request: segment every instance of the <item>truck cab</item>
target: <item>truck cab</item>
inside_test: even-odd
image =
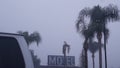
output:
[[[0,33],[0,68],[34,68],[32,57],[27,45],[27,44],[23,36],[18,34],[4,33]]]

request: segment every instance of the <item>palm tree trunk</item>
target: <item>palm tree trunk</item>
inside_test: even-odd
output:
[[[94,57],[94,52],[92,55],[93,67],[94,68],[95,68],[95,64]]]
[[[88,68],[88,59],[87,54],[87,50],[85,50],[85,68]]]
[[[105,68],[107,68],[107,56],[106,45],[106,38],[104,33],[104,46],[105,58]]]
[[[88,45],[87,40],[89,39],[85,39],[84,46],[83,46],[85,53],[85,66],[83,67],[88,68],[88,59],[87,55]]]
[[[64,55],[64,68],[66,68],[67,63],[66,62],[66,52]]]
[[[99,48],[99,68],[102,68],[102,54],[101,43],[102,33],[100,31],[97,35],[98,41],[99,45],[100,43]]]
[[[82,62],[81,67],[81,68],[85,68],[85,52],[83,48],[82,53],[82,59],[81,64]]]
[[[106,35],[105,28],[106,24],[104,22],[104,47],[105,59],[105,68],[107,68],[107,56],[106,43]]]
[[[99,68],[102,68],[102,53],[101,46],[99,46]]]

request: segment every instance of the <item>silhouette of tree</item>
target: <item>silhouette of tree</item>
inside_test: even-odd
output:
[[[30,32],[24,31],[26,32],[20,31],[18,31],[19,34],[24,36],[25,39],[28,45],[28,47],[31,43],[36,42],[37,44],[37,45],[41,42],[41,38],[39,33],[38,32],[34,32],[30,34],[28,33]],[[38,57],[34,55],[33,50],[30,50],[32,57],[34,65],[35,68],[39,68],[40,66],[40,59],[36,58]]]
[[[84,8],[86,9],[81,10],[79,16],[78,15],[78,20],[76,24],[76,28],[78,33],[82,34],[85,39],[84,40],[83,47],[84,51],[83,49],[84,53],[84,58],[85,56],[84,61],[84,66],[82,67],[87,68],[88,68],[88,56],[87,58],[88,44],[89,38],[93,38],[95,36],[91,33],[94,33],[92,31],[94,30],[88,29],[88,23],[87,25],[84,21],[84,17],[88,16],[89,18],[90,12],[89,10],[88,12],[89,8]]]
[[[34,42],[38,43],[37,44],[37,45],[41,42],[41,38],[39,33],[38,32],[34,32],[30,34],[28,33],[30,32],[24,31],[26,32],[18,31],[19,34],[23,35],[28,45],[29,45]]]
[[[77,21],[76,25],[78,32],[80,32],[86,29],[88,30],[87,33],[89,34],[90,31],[92,33],[89,35],[93,36],[96,34],[97,34],[98,43],[101,44],[101,40],[103,35],[104,35],[104,44],[105,58],[105,68],[107,68],[107,61],[106,48],[106,44],[108,39],[109,33],[109,31],[106,27],[107,22],[112,21],[116,21],[120,19],[119,12],[118,8],[116,6],[112,5],[110,5],[106,7],[102,8],[98,5],[99,6],[94,6],[92,9],[88,8],[86,8],[80,11],[80,13],[78,17],[78,21]],[[99,46],[99,68],[102,68],[102,53],[101,46]],[[90,22],[88,23],[87,24],[84,20],[85,17],[89,17],[90,18]],[[86,59],[86,63],[87,65],[87,61]],[[88,66],[84,67],[87,68],[87,67]],[[89,37],[91,36],[87,36]],[[88,39],[87,40],[88,42]]]

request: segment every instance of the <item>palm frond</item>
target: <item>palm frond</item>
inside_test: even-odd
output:
[[[84,8],[86,9],[81,10],[79,14],[78,19],[76,25],[77,32],[81,32],[83,30],[81,29],[86,29],[87,27],[87,25],[84,19],[85,17],[89,17],[91,13],[91,10],[88,8]]]
[[[37,44],[37,45],[41,42],[41,38],[39,33],[38,32],[34,32],[30,34],[28,33],[30,32],[24,31],[26,32],[20,31],[16,32],[24,36],[25,39],[28,45],[29,45],[34,42],[38,43]]]
[[[96,23],[100,24],[104,23],[105,19],[104,12],[103,12],[101,7],[98,5],[99,6],[94,6],[92,9],[91,17],[90,21],[91,19],[91,23]]]
[[[32,32],[34,33],[30,34],[30,41],[36,42],[37,44],[37,45],[41,42],[41,38],[39,33],[37,32]]]
[[[108,22],[109,21],[116,21],[120,19],[118,7],[114,5],[110,4],[110,5],[104,8],[105,16]]]

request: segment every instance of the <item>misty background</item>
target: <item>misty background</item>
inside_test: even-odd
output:
[[[42,41],[37,48],[36,42],[35,44],[34,42],[30,47],[30,49],[34,50],[35,54],[39,58],[41,59],[41,65],[47,65],[47,56],[50,55],[63,55],[62,52],[62,47],[64,43],[65,40],[71,47],[70,53],[67,55],[71,56],[75,56],[75,59],[76,65],[79,65],[79,60],[80,54],[82,50],[83,42],[84,38],[76,32],[75,24],[79,13],[82,8],[88,7],[92,8],[94,6],[98,5],[98,4],[103,7],[108,5],[111,4],[117,5],[120,10],[120,0],[0,0],[0,32],[16,33],[19,30],[32,32],[37,31],[40,33],[42,40]],[[120,58],[119,60],[120,54],[120,39],[120,32],[119,28],[120,24],[120,20],[119,22],[110,23],[109,22],[108,27],[110,30],[110,35],[109,40],[107,45],[107,49],[108,67],[111,68],[116,68],[120,67]],[[92,53],[88,52],[88,59],[89,68],[92,68],[92,61],[91,54]],[[96,64],[95,62],[96,68],[98,68],[98,53],[99,52],[95,53],[95,58]],[[104,68],[104,57],[103,58],[103,68]],[[104,56],[104,52],[103,51],[103,56]]]

